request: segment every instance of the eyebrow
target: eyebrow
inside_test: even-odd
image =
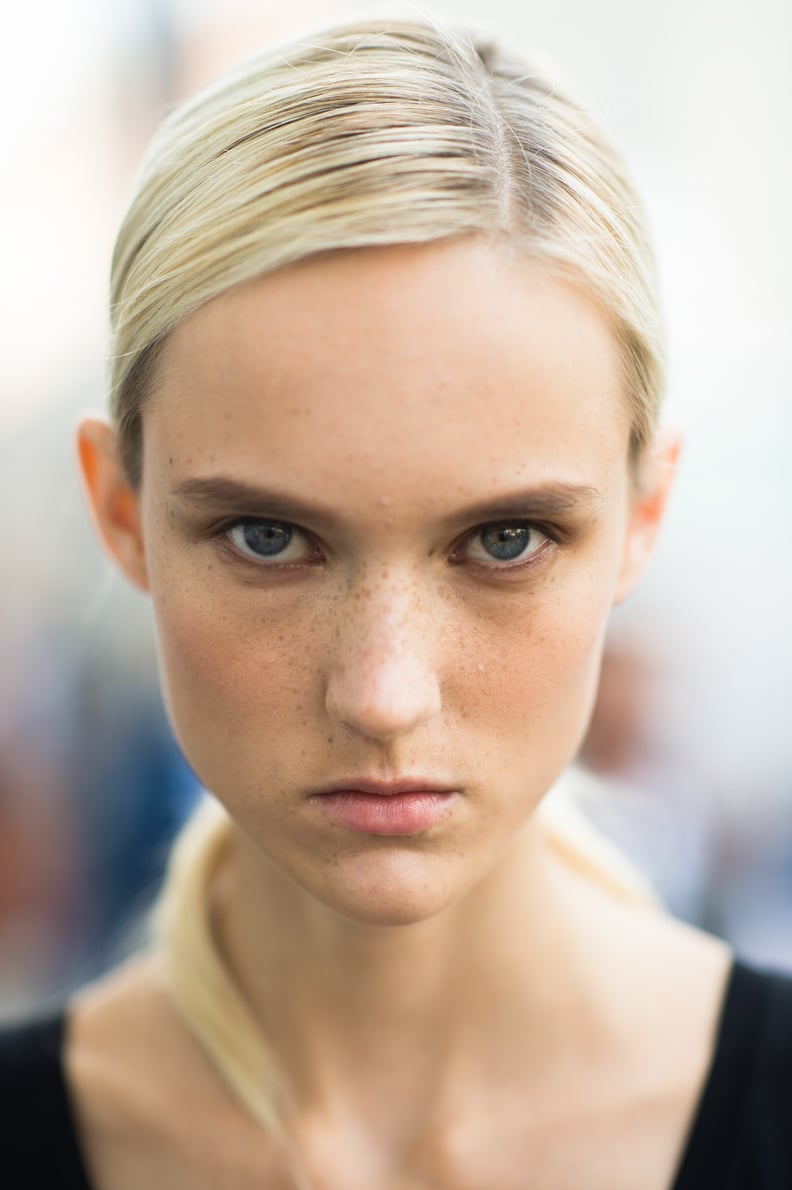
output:
[[[341,518],[321,506],[301,499],[226,476],[188,477],[175,487],[173,495],[176,499],[197,506],[209,506],[214,510],[267,516],[286,521],[326,527],[336,525]],[[447,519],[455,522],[482,523],[498,520],[543,518],[598,511],[604,502],[602,492],[588,484],[564,481],[551,481],[534,487],[504,494],[494,499],[461,508]]]

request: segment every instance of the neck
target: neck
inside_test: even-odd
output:
[[[499,864],[476,888],[430,919],[403,926],[376,927],[352,922],[293,885],[241,836],[237,838],[229,867],[217,889],[215,922],[224,959],[274,1047],[299,1101],[307,1105],[344,1101],[420,1103],[422,1095],[438,1102],[438,1078],[448,1086],[463,1087],[467,1070],[490,1081],[500,1068],[514,1068],[516,1038],[523,1071],[575,1043],[573,1034],[590,1033],[579,931],[572,927],[563,880],[539,830],[531,824],[521,832]],[[277,912],[260,912],[260,906],[277,906]]]

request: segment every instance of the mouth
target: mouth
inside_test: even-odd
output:
[[[310,795],[309,799],[323,817],[334,824],[360,833],[391,836],[406,836],[421,833],[442,820],[459,794],[459,790],[426,778],[419,777],[390,781],[350,778],[331,783]]]

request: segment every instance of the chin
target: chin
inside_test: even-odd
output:
[[[413,853],[394,848],[379,854],[346,858],[333,867],[319,887],[302,886],[324,905],[351,923],[368,927],[402,927],[426,921],[444,910],[463,891],[439,857]]]

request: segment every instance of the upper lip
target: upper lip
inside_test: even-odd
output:
[[[428,778],[414,777],[391,780],[383,780],[355,777],[350,777],[331,782],[314,791],[315,795],[331,794],[341,792],[357,792],[382,796],[388,796],[420,792],[441,793],[454,792],[456,787]]]

